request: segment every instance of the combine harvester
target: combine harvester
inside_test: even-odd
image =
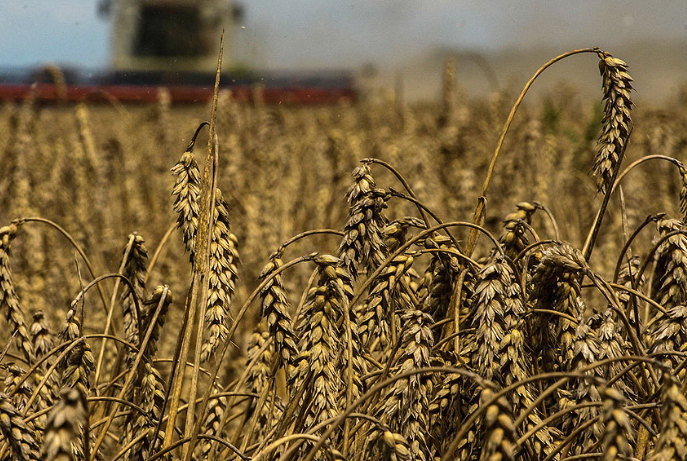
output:
[[[356,99],[355,80],[350,72],[288,73],[284,72],[232,71],[231,40],[232,32],[242,17],[242,9],[226,0],[103,0],[99,6],[99,12],[112,20],[112,69],[95,72],[72,69],[60,70],[54,66],[22,71],[0,71],[0,100],[23,100],[34,88],[36,100],[47,102],[68,101],[94,101],[112,99],[129,103],[147,103],[157,101],[160,88],[166,88],[173,103],[196,103],[209,101],[212,96],[221,31],[225,29],[225,54],[220,88],[230,89],[234,100],[250,101],[258,95],[266,104],[293,104],[297,105],[330,104],[352,101]]]

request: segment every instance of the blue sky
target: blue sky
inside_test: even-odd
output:
[[[650,39],[687,42],[687,2],[679,0],[579,0],[575,1],[543,0],[502,1],[488,0],[358,0],[340,1],[318,0],[243,0],[246,12],[245,29],[236,29],[237,54],[250,57],[260,66],[278,68],[358,66],[365,62],[394,63],[438,46],[487,50],[541,46],[556,47],[562,50],[597,45],[611,49],[615,46]],[[99,68],[108,65],[109,24],[97,16],[97,0],[0,0],[0,67],[34,65],[38,63],[53,62]]]

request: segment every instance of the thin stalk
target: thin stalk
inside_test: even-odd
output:
[[[171,235],[177,228],[177,224],[173,224],[166,232],[156,248],[156,249],[150,261],[145,274],[144,283],[147,283],[150,275],[158,260],[162,251],[169,239]]]
[[[488,168],[481,195],[478,199],[478,203],[474,215],[473,223],[479,226],[483,225],[486,212],[487,191],[494,172],[497,160],[507,133],[518,109],[530,87],[542,72],[555,63],[565,58],[576,54],[585,53],[596,53],[599,48],[585,48],[583,49],[578,49],[564,53],[546,63],[539,69],[535,73],[526,84],[520,94],[513,106],[504,126],[500,137]],[[477,244],[479,234],[473,230],[468,239],[466,250],[466,255],[471,256]]]
[[[18,219],[13,221],[13,224],[19,226],[25,223],[32,222],[37,222],[49,225],[61,233],[71,244],[79,254],[84,261],[92,278],[96,278],[95,272],[89,259],[81,247],[67,231],[51,220],[39,217],[29,217]],[[98,285],[98,290],[102,301],[103,307],[107,313],[108,306],[105,293],[100,285]]]
[[[157,320],[162,310],[163,305],[165,304],[169,288],[165,286],[163,293],[150,321],[150,323],[135,359],[131,366],[131,370],[121,388],[117,398],[122,399],[136,376],[136,371],[143,357],[153,331],[156,327]],[[93,449],[93,455],[91,461],[95,460],[99,449],[102,444],[110,426],[115,417],[119,405],[116,401],[112,406],[111,412],[103,428],[100,432]]]
[[[121,278],[116,278],[115,283],[110,301],[104,332],[104,334],[108,334],[112,323],[112,319],[114,312],[114,308]],[[106,344],[106,340],[102,340],[100,349],[94,375],[94,386],[97,387],[103,363]],[[122,260],[117,274],[122,275],[128,261],[136,236],[132,233],[126,246]],[[135,290],[130,286],[132,297],[135,298]],[[137,314],[140,322],[140,315]]]
[[[194,429],[195,405],[195,400],[198,390],[200,359],[204,334],[205,312],[207,302],[209,267],[213,231],[217,185],[219,153],[219,144],[216,129],[216,121],[219,89],[221,69],[224,47],[224,29],[220,39],[220,44],[212,103],[206,161],[201,189],[201,198],[199,218],[199,225],[196,244],[198,245],[194,260],[194,274],[199,280],[201,293],[197,301],[198,305],[191,307],[195,310],[199,310],[199,315],[193,373],[184,436],[191,439],[189,445],[184,446],[183,460],[190,461],[197,440]]]
[[[610,198],[615,188],[611,186],[604,195],[603,200],[586,240],[582,251],[584,259],[588,262],[590,260],[596,239],[598,235]],[[621,152],[619,154],[619,159],[623,158],[634,127],[630,127],[626,142],[623,144]],[[618,162],[612,174],[611,184],[615,186],[621,163]]]

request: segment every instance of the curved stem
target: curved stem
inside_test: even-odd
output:
[[[612,187],[605,192],[602,202],[586,240],[582,252],[584,258],[588,263],[591,257],[596,239],[600,230],[603,219],[614,188]],[[621,148],[621,150],[618,154],[619,161],[612,171],[611,184],[615,185],[621,162],[624,157],[633,130],[633,126],[630,126],[626,139]]]
[[[558,225],[556,220],[549,208],[542,204],[537,202],[532,203],[538,208],[545,212],[549,219],[552,225],[554,231],[555,239],[560,241],[560,234]]]
[[[503,254],[503,250],[499,242],[490,232],[478,225],[467,222],[457,221],[438,225],[423,231],[402,245],[385,260],[361,285],[351,302],[351,305],[355,305],[360,299],[362,295],[385,268],[398,256],[418,241],[438,230],[449,227],[458,227],[462,226],[471,228],[484,233],[490,238],[499,252]]]
[[[147,284],[150,275],[158,260],[163,249],[166,245],[173,232],[177,229],[177,225],[173,224],[166,232],[157,246],[155,251],[147,267],[144,280],[144,284]]]
[[[15,225],[19,226],[26,223],[35,222],[46,224],[54,228],[62,234],[72,245],[84,261],[92,278],[96,278],[95,272],[90,261],[81,247],[67,231],[51,220],[39,217],[28,217],[19,219],[12,221]],[[98,284],[98,289],[104,308],[107,313],[107,307],[108,307],[105,293],[102,288]]]
[[[620,253],[615,269],[614,273],[613,282],[616,283],[618,279],[623,259],[625,254],[636,237],[638,236],[642,229],[652,222],[656,222],[661,219],[667,214],[664,213],[659,213],[647,216],[643,223],[638,226],[632,234],[627,240]]]
[[[439,224],[443,223],[441,219],[428,207],[418,200],[417,198],[403,194],[391,188],[390,187],[389,192],[392,196],[406,200],[416,205],[420,210],[424,210]],[[447,228],[445,231],[456,247],[457,248],[462,251],[462,249],[458,241]],[[426,226],[429,227],[427,220],[425,220]]]
[[[478,199],[478,203],[475,210],[473,222],[478,225],[482,225],[484,221],[486,206],[486,196],[489,185],[494,172],[495,166],[507,133],[518,109],[530,87],[542,72],[555,63],[565,58],[576,54],[585,53],[596,53],[599,48],[585,48],[570,51],[562,54],[549,61],[536,71],[534,75],[527,82],[513,106],[505,123],[494,153],[490,162],[481,195]],[[470,233],[466,251],[467,256],[471,256],[476,246],[479,235],[474,231]]]
[[[246,300],[237,314],[224,342],[208,383],[214,383],[217,377],[220,368],[223,363],[223,359],[229,346],[232,342],[231,340],[241,320],[249,307],[255,299],[267,284],[272,282],[272,280],[276,275],[293,266],[299,263],[312,260],[318,253],[315,253],[297,258],[286,263],[271,273],[260,283]],[[200,430],[200,422],[204,420],[210,394],[206,393],[199,408],[200,417],[196,420],[193,431],[193,436],[199,436]],[[158,425],[157,430],[159,433],[161,426],[161,421]]]
[[[373,163],[378,164],[384,167],[390,171],[401,183],[408,193],[412,198],[417,200],[417,197],[413,191],[409,184],[405,179],[393,166],[386,162],[382,160],[374,158],[366,158],[360,161],[363,163]],[[418,206],[418,209],[421,214],[424,221],[427,227],[430,227],[429,219],[428,219],[426,214],[424,208]]]
[[[344,236],[344,232],[338,230],[330,229],[317,229],[303,232],[292,237],[281,244],[276,253],[279,255],[283,254],[284,250],[290,245],[294,243],[299,240],[312,235],[323,235],[330,234],[340,236]]]
[[[662,306],[658,303],[647,296],[643,294],[637,290],[615,283],[608,284],[613,288],[618,290],[625,291],[631,294],[640,298],[653,306],[663,314],[668,315],[667,310]]]
[[[250,461],[251,458],[240,452],[239,449],[220,437],[203,434],[197,434],[194,439],[206,439],[214,441],[223,445],[231,450],[244,461]],[[171,444],[161,451],[154,454],[145,461],[153,461],[161,458],[175,449],[181,446],[184,446],[192,441],[193,437],[185,437]],[[117,455],[116,459],[122,456],[125,452]]]
[[[618,187],[621,181],[624,177],[627,174],[633,169],[640,164],[650,160],[664,160],[674,164],[679,168],[684,168],[683,164],[678,160],[674,158],[668,156],[660,155],[650,155],[641,158],[635,161],[629,165],[618,175],[617,179],[613,182],[612,193]]]
[[[494,389],[496,385],[474,373],[461,368],[447,367],[427,367],[425,368],[411,370],[389,378],[382,382],[375,385],[359,398],[343,412],[337,416],[328,428],[323,433],[320,439],[310,451],[303,461],[311,461],[324,443],[332,434],[353,411],[370,398],[389,385],[394,383],[400,379],[404,379],[417,374],[432,373],[455,373],[475,381],[479,384]]]

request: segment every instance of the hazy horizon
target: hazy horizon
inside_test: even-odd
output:
[[[662,63],[653,61],[654,56],[663,56],[662,47],[678,54],[670,64],[677,80],[687,73],[687,2],[664,0],[648,2],[638,0],[584,1],[573,2],[534,0],[515,2],[488,0],[447,1],[387,0],[338,2],[306,0],[254,0],[241,2],[245,10],[245,19],[232,31],[235,42],[234,60],[256,68],[287,70],[347,69],[358,70],[370,63],[388,74],[422,65],[440,52],[474,51],[498,61],[505,51],[515,55],[557,53],[576,48],[599,46],[624,59],[642,75],[651,70],[660,74]],[[62,0],[57,4],[52,0],[4,1],[0,6],[0,67],[29,67],[49,62],[84,68],[106,68],[109,64],[109,22],[97,15],[97,0]],[[520,62],[516,58],[508,70],[517,76],[536,69],[512,69]],[[637,56],[634,50],[648,44],[648,50]],[[500,72],[504,72],[499,61],[489,63]],[[427,69],[434,75],[440,69]]]

